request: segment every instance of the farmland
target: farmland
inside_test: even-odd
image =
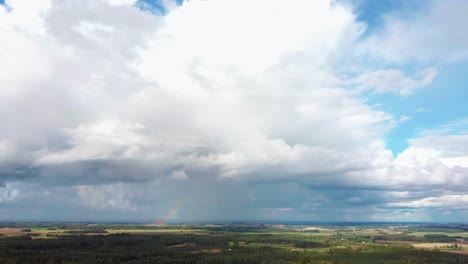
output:
[[[313,226],[291,225],[238,224],[220,225],[149,225],[65,223],[4,223],[0,230],[0,263],[230,263],[468,263],[468,233],[462,225],[453,226],[391,225],[317,225]]]

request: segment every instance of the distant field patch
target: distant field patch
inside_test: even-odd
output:
[[[433,235],[442,235],[455,236],[468,237],[468,232],[452,232],[436,231],[434,232],[417,232],[409,233],[408,235],[418,236]]]
[[[0,234],[2,234],[4,236],[16,236],[23,235],[26,233],[21,231],[23,230],[20,228],[0,228]]]
[[[201,253],[218,253],[222,252],[221,249],[215,248],[203,248],[194,243],[182,243],[184,244],[179,244],[167,247],[167,248],[177,250],[181,250],[190,253],[194,254]]]
[[[30,229],[18,228],[0,228],[0,233],[3,237],[22,236],[32,236],[30,237],[34,239],[43,238],[47,238],[47,230],[31,228]]]
[[[111,234],[127,233],[132,234],[190,234],[197,234],[206,235],[207,233],[208,232],[202,230],[196,229],[107,229],[108,233]]]

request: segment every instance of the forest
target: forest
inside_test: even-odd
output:
[[[0,230],[0,264],[15,263],[64,264],[89,263],[211,263],[369,263],[468,263],[464,233],[449,230],[443,235],[440,230],[418,234],[418,230],[403,228],[349,227],[347,232],[343,232],[342,228],[332,227],[311,228],[295,226],[224,225],[172,226],[102,225],[69,224],[41,225],[16,224],[3,226]],[[417,245],[440,245],[422,248]]]

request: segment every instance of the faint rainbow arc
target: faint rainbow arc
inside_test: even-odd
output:
[[[166,224],[169,220],[174,219],[180,212],[181,207],[182,209],[183,203],[181,202],[177,202],[174,206],[169,209],[166,213],[160,220],[155,223],[158,225],[162,225]]]

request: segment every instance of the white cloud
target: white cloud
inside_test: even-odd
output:
[[[362,26],[354,21],[354,15],[341,5],[331,5],[329,1],[322,1],[314,2],[299,0],[287,5],[280,1],[268,1],[264,0],[252,2],[244,0],[238,1],[190,1],[167,15],[166,26],[157,34],[161,36],[154,42],[155,47],[145,53],[146,63],[154,67],[145,67],[151,77],[162,66],[170,66],[177,67],[176,62],[185,64],[198,58],[202,64],[245,73],[260,73],[282,62],[285,57],[300,54],[309,59],[307,63],[317,67],[326,64],[327,60],[337,48],[345,42],[353,41],[362,32]],[[163,64],[151,59],[157,56],[163,58],[171,56],[171,65]],[[309,25],[301,30],[292,30],[305,24]],[[243,19],[238,19],[241,14]]]
[[[464,1],[451,0],[441,1],[427,1],[419,10],[399,15],[387,15],[385,18],[385,27],[376,35],[371,36],[366,44],[363,48],[363,52],[372,54],[377,57],[383,58],[387,61],[401,63],[410,62],[415,60],[426,63],[433,62],[450,62],[463,60],[468,58],[468,33],[460,25],[468,23],[468,19],[464,11],[468,8],[468,3]]]
[[[412,208],[427,207],[434,207],[451,208],[451,209],[455,208],[459,208],[459,209],[467,207],[468,199],[468,195],[445,195],[438,197],[428,197],[423,199],[407,202],[390,203],[389,206],[396,207],[408,207]]]
[[[284,6],[280,1],[253,3],[240,2],[192,1],[170,13],[162,25],[135,29],[151,19],[134,8],[106,5],[103,0],[93,5],[87,3],[77,6],[71,3],[54,2],[44,18],[46,27],[60,49],[59,68],[54,65],[52,77],[38,77],[38,82],[51,82],[52,86],[65,87],[58,98],[54,96],[46,101],[72,100],[76,110],[66,113],[76,118],[66,120],[64,115],[57,114],[67,105],[54,106],[51,111],[57,118],[44,117],[48,122],[46,131],[38,131],[46,137],[51,135],[62,140],[52,145],[32,142],[42,147],[35,153],[37,166],[64,166],[71,163],[88,163],[122,160],[152,162],[154,177],[159,177],[173,168],[204,169],[218,170],[222,177],[263,177],[274,167],[277,171],[271,178],[286,178],[292,175],[314,175],[334,173],[364,167],[373,158],[366,154],[370,142],[379,140],[386,131],[397,123],[392,117],[367,105],[347,89],[334,87],[338,83],[329,63],[345,43],[352,44],[362,32],[364,26],[356,22],[350,10],[340,5],[333,5],[326,1],[314,3],[298,0],[292,5]],[[126,24],[112,16],[96,17],[95,13],[104,8],[134,16],[135,20]],[[72,68],[78,66],[72,78],[56,80],[64,65]],[[302,30],[290,30],[303,27],[304,19],[310,25]],[[236,11],[243,14],[244,19],[239,21]],[[27,69],[20,75],[25,75],[31,70]],[[263,20],[256,19],[261,13]]]
[[[426,198],[410,194],[419,188],[457,189],[467,185],[464,147],[468,144],[462,138],[430,138],[411,141],[411,147],[395,158],[382,142],[387,132],[406,118],[400,120],[368,104],[364,96],[349,88],[349,84],[378,93],[412,94],[418,89],[431,83],[437,72],[434,68],[427,68],[411,76],[398,69],[380,69],[361,64],[352,50],[359,42],[366,25],[357,22],[350,8],[331,1],[295,0],[291,2],[264,0],[257,1],[237,0],[188,1],[181,7],[171,6],[168,16],[154,16],[131,6],[133,1],[45,1],[27,8],[26,1],[8,1],[13,10],[0,16],[0,66],[0,118],[3,122],[0,134],[0,161],[9,160],[0,170],[1,181],[29,181],[46,186],[74,186],[81,205],[98,210],[140,210],[158,198],[165,202],[173,197],[197,188],[197,200],[189,203],[194,208],[207,208],[197,214],[212,213],[221,217],[226,209],[221,200],[235,208],[236,204],[248,206],[262,199],[245,189],[248,182],[292,181],[316,188],[389,189],[397,194],[381,198],[391,200]],[[296,197],[300,209],[317,208],[340,200],[358,204],[370,200],[354,195],[317,193]],[[343,78],[341,60],[352,66],[353,80]],[[290,206],[284,204],[265,211],[285,213]],[[384,44],[382,56],[390,56]],[[234,217],[242,208],[227,213]],[[381,36],[368,40],[377,43]],[[151,189],[157,185],[159,194]],[[285,189],[294,192],[301,188]]]
[[[175,180],[185,180],[189,179],[189,176],[185,173],[186,172],[182,170],[180,171],[173,171],[171,174],[171,178]]]
[[[468,185],[468,178],[465,176],[468,175],[468,154],[466,151],[466,136],[441,136],[439,137],[433,137],[421,138],[410,140],[410,147],[405,150],[397,156],[392,165],[394,171],[392,171],[394,184],[408,184],[408,190],[413,186],[416,188],[427,185],[433,185],[432,190],[437,191],[433,188],[441,188],[438,190],[453,191],[462,189]]]
[[[107,0],[109,4],[114,5],[126,5],[131,6],[131,5],[135,4],[136,0]]]
[[[52,0],[39,0],[35,1],[21,0],[6,0],[5,3],[13,12],[3,13],[4,17],[0,19],[2,19],[3,25],[7,27],[12,25],[27,33],[38,34],[42,35],[46,33],[44,29],[44,22],[43,18],[48,9],[51,8]]]
[[[468,135],[446,135],[444,136],[430,136],[418,138],[410,140],[411,145],[417,147],[430,147],[439,150],[443,156],[447,158],[451,157],[455,157],[468,156],[468,150],[466,147],[468,144]]]
[[[74,147],[62,151],[49,153],[46,151],[39,152],[40,156],[37,161],[39,164],[56,163],[61,163],[90,160],[123,159],[142,158],[146,155],[142,152],[143,146],[147,148],[151,147],[150,142],[151,138],[139,132],[144,130],[143,125],[136,123],[123,123],[116,120],[110,120],[112,121],[102,122],[88,126],[81,126],[75,129],[67,129],[64,131],[70,139],[69,144]]]
[[[385,70],[380,70],[363,74],[357,77],[354,81],[359,89],[366,90],[371,90],[375,93],[392,93],[404,96],[412,95],[416,90],[428,85],[431,84],[438,71],[434,68],[427,68],[416,73],[414,77],[407,76],[401,71],[393,69]]]
[[[413,139],[409,141],[410,146],[403,151],[395,158],[391,157],[382,159],[378,166],[369,167],[363,170],[347,172],[343,183],[347,186],[354,186],[358,188],[382,188],[402,192],[408,191],[413,192],[422,192],[416,198],[421,199],[428,195],[438,193],[441,195],[448,192],[459,192],[464,190],[468,184],[468,156],[465,150],[468,143],[464,142],[466,136],[448,136],[421,138]],[[399,200],[399,197],[387,196],[389,200],[395,199]],[[381,148],[377,153],[384,153]],[[426,192],[429,188],[432,192]]]

